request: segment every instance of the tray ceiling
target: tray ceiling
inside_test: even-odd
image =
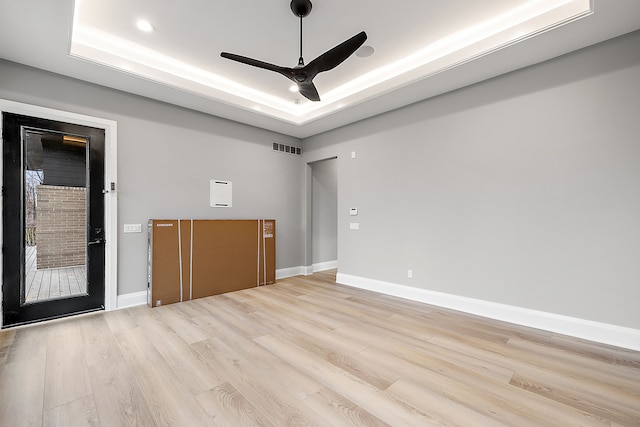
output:
[[[295,66],[299,55],[299,20],[290,12],[288,0],[237,1],[233,0],[193,0],[178,2],[111,0],[22,0],[18,2],[1,0],[3,13],[0,19],[0,57],[69,76],[287,134],[303,138],[563,54],[640,28],[640,2],[627,0],[472,0],[371,2],[363,0],[313,0],[313,12],[303,20],[303,55],[307,62],[364,29],[369,36],[363,47],[335,69],[319,74],[314,81],[323,101],[312,103],[291,89],[291,81],[276,73],[220,58],[223,50],[283,66]],[[154,28],[149,32],[141,31],[136,24],[144,19]]]

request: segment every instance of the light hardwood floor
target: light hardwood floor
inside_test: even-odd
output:
[[[236,426],[291,426],[312,425],[401,426],[454,425],[563,426],[586,425],[640,426],[640,353],[516,326],[334,284],[335,272],[281,280],[268,286],[151,309],[145,306],[110,312],[103,312],[0,332],[0,426],[46,425],[91,426]]]

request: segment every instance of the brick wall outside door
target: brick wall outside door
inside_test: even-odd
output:
[[[79,187],[68,187],[62,186],[40,185],[37,190],[36,222],[37,268],[55,268],[85,265],[86,259],[86,189]]]

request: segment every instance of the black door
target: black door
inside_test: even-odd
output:
[[[105,138],[103,129],[89,127],[8,113],[3,113],[3,284],[3,327],[11,326],[95,310],[104,309],[105,290],[104,283],[105,248],[104,234],[104,156]]]

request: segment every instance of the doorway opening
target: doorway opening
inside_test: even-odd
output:
[[[336,157],[309,163],[311,171],[311,263],[313,272],[332,270],[337,268],[338,258],[338,224],[337,197],[338,182],[337,163]]]

